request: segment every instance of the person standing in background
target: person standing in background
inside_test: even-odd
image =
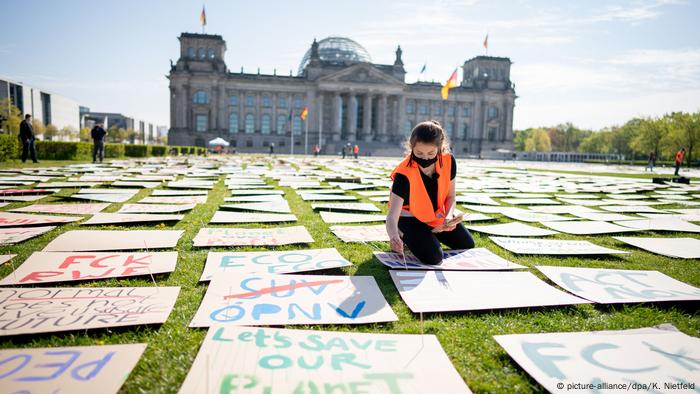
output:
[[[33,132],[33,127],[31,121],[31,115],[26,114],[24,120],[20,122],[20,130],[18,136],[22,144],[22,155],[21,157],[22,163],[25,163],[28,155],[31,156],[33,163],[38,163],[36,155],[35,142],[35,136]]]
[[[675,171],[674,175],[679,177],[679,173],[680,167],[683,161],[685,153],[685,148],[683,147],[676,153],[675,160]]]
[[[102,163],[104,158],[104,140],[107,134],[107,133],[102,126],[102,124],[98,123],[91,129],[91,137],[93,140],[93,163],[96,163],[98,158],[100,163]]]

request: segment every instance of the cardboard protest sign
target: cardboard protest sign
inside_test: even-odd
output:
[[[470,193],[461,193],[455,197],[456,202],[460,203],[475,204],[480,205],[499,206],[500,204],[494,200],[489,196],[484,194]]]
[[[683,232],[700,233],[700,226],[678,218],[647,218],[645,219],[616,221],[615,224],[640,230],[668,231],[677,232]]]
[[[517,222],[511,222],[511,223],[488,225],[475,226],[473,225],[465,225],[466,228],[470,230],[493,235],[510,236],[544,236],[556,234],[558,232],[532,226]]]
[[[302,193],[301,196],[304,201],[330,201],[357,200],[357,198],[353,196],[347,195],[323,194],[309,193]]]
[[[320,215],[322,219],[325,223],[347,223],[370,222],[385,221],[386,217],[385,215],[362,214],[350,213],[346,213],[325,211],[321,211]]]
[[[284,195],[284,190],[271,189],[255,189],[233,190],[231,192],[232,196],[256,195]]]
[[[615,331],[499,335],[493,337],[519,365],[548,391],[553,393],[590,392],[692,392],[697,380],[697,361],[700,357],[700,340],[680,332],[651,328]]]
[[[312,209],[316,210],[343,211],[353,211],[376,212],[380,212],[381,210],[373,204],[369,203],[318,203],[316,204],[312,204]]]
[[[130,194],[116,194],[112,193],[96,194],[78,193],[70,196],[70,198],[77,199],[89,200],[94,201],[99,201],[113,203],[121,203],[127,201],[134,196]]]
[[[632,205],[605,205],[600,207],[601,209],[612,212],[623,213],[665,213],[665,211],[654,208],[649,206],[643,205],[636,206]]]
[[[160,186],[161,182],[134,181],[115,181],[110,185],[117,187],[124,187],[145,188],[154,188]]]
[[[244,202],[271,202],[284,201],[284,197],[282,195],[272,194],[262,194],[260,195],[248,195],[228,197],[223,200],[226,202],[233,202],[237,203]]]
[[[249,203],[223,204],[220,208],[225,209],[256,211],[276,213],[291,213],[291,210],[286,200],[278,200],[276,201],[257,202]]]
[[[176,213],[188,211],[194,208],[197,204],[124,204],[117,213]]]
[[[150,197],[146,197],[137,202],[141,203],[168,204],[205,204],[207,200],[207,195],[196,195],[194,196],[172,196]]]
[[[578,217],[584,219],[595,221],[611,221],[628,220],[639,219],[639,217],[631,216],[618,213],[608,212],[572,212],[573,215]]]
[[[653,253],[676,258],[685,258],[687,259],[700,258],[700,240],[695,238],[662,238],[640,237],[612,237],[620,241],[648,251]]]
[[[155,249],[162,248],[172,248],[176,246],[178,240],[184,232],[184,230],[73,230],[65,233],[61,234],[48,244],[43,250],[46,251],[98,251]]]
[[[363,226],[355,226],[335,225],[330,227],[330,230],[340,239],[345,242],[352,242],[389,241],[389,237],[387,233],[385,224],[379,224],[381,225]]]
[[[550,240],[527,238],[515,238],[490,236],[489,238],[501,247],[508,250],[513,253],[520,254],[547,255],[562,255],[566,256],[585,255],[624,254],[630,253],[623,251],[599,246],[588,241],[572,240]]]
[[[15,254],[7,254],[5,255],[0,255],[0,265],[1,265],[9,261],[17,255]]]
[[[219,392],[232,392],[241,387],[250,392],[288,393],[297,392],[319,393],[323,392],[350,393],[415,393],[426,392],[458,394],[471,392],[457,372],[434,335],[410,335],[277,329],[273,328],[222,326],[217,325],[210,328],[197,356],[180,390],[180,394]]]
[[[208,281],[217,276],[233,274],[276,274],[304,272],[349,266],[353,264],[347,260],[334,248],[324,249],[303,249],[284,251],[247,252],[209,252],[200,281]]]
[[[700,300],[700,289],[694,287],[665,275],[657,271],[630,270],[572,267],[537,266],[540,271],[556,284],[568,291],[580,297],[602,304],[621,303]]]
[[[585,206],[575,205],[556,205],[552,206],[546,205],[541,206],[532,206],[527,208],[534,212],[548,213],[555,214],[573,214],[576,212],[601,212],[594,209]]]
[[[45,233],[56,228],[56,226],[44,226],[40,227],[14,228],[0,228],[0,245],[6,245],[15,244],[40,235]]]
[[[390,275],[402,298],[413,312],[465,311],[546,306],[553,306],[589,303],[589,301],[570,295],[547,284],[529,272],[500,271],[496,272],[482,271],[433,271],[391,270]]]
[[[369,276],[277,275],[250,274],[244,276],[238,275],[216,276],[210,283],[203,300],[189,327],[207,327],[214,324],[243,325],[330,324],[358,324],[393,321],[398,319],[384,298],[374,278]]]
[[[394,269],[446,270],[512,270],[526,267],[509,261],[491,252],[485,248],[477,248],[466,250],[453,250],[443,251],[443,259],[441,264],[437,265],[432,265],[424,264],[413,255],[408,253],[404,256],[401,254],[393,252],[373,252],[374,256],[383,264],[388,267]]]
[[[313,239],[304,226],[293,226],[291,227],[263,228],[202,228],[195,237],[193,241],[195,246],[200,246],[204,247],[213,246],[241,246],[245,245],[258,246],[262,245],[269,246],[282,245],[300,243],[312,243]]]
[[[517,205],[555,205],[560,203],[552,199],[546,198],[505,198],[500,200],[508,204]]]
[[[151,196],[159,196],[157,197],[164,196],[208,196],[208,190],[175,190],[159,189],[155,189],[151,194]]]
[[[153,222],[157,223],[174,222],[184,219],[184,215],[164,214],[141,214],[119,213],[99,213],[94,215],[89,219],[81,223],[81,225],[93,225],[112,224],[119,225],[137,223],[144,223]]]
[[[96,287],[74,288],[0,288],[0,336],[30,334],[99,328],[163,323],[167,319],[179,293],[180,287]]]
[[[0,349],[0,386],[5,391],[15,393],[117,393],[131,371],[136,365],[147,345],[143,344],[124,344],[118,345],[9,349]]]
[[[177,260],[177,252],[125,253],[82,253],[60,252],[34,252],[29,258],[12,273],[0,281],[0,285],[27,284],[103,279],[163,273],[174,271]]]
[[[216,211],[210,222],[211,223],[262,223],[285,222],[293,222],[297,221],[297,217],[292,214],[260,213],[242,212]]]
[[[512,219],[525,222],[557,221],[561,221],[574,220],[575,218],[555,214],[541,213],[526,210],[522,209],[516,210],[506,210],[502,212],[502,214]]]
[[[37,201],[44,198],[48,196],[48,195],[13,195],[9,196],[0,196],[0,200],[5,201],[9,201],[28,202]]]
[[[82,219],[82,217],[48,215],[27,214],[6,212],[0,212],[0,227],[14,227],[31,226],[53,224],[61,224],[73,222]]]
[[[1,196],[18,195],[22,195],[43,194],[51,194],[55,192],[54,190],[46,189],[5,189],[0,191]]]
[[[18,212],[51,213],[70,214],[81,214],[85,215],[98,213],[111,204],[107,203],[72,203],[70,204],[35,204],[24,207],[12,209],[9,211]]]
[[[576,221],[541,222],[544,225],[558,231],[569,234],[581,235],[604,234],[613,233],[634,232],[639,230],[603,221]]]

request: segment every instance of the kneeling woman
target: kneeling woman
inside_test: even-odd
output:
[[[393,181],[386,224],[392,250],[403,254],[403,243],[424,264],[438,264],[442,262],[442,252],[440,241],[452,249],[470,249],[475,245],[471,235],[461,223],[449,223],[454,218],[456,162],[454,157],[449,152],[449,144],[444,131],[437,121],[427,121],[418,124],[413,130],[406,144],[407,155],[391,174]]]

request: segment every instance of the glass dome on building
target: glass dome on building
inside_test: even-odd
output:
[[[318,47],[320,59],[324,61],[341,63],[346,61],[361,62],[371,62],[371,57],[365,48],[355,41],[348,38],[335,36],[328,37],[318,41]],[[298,70],[298,75],[302,74],[304,69],[309,62],[312,49],[308,49],[303,57]]]

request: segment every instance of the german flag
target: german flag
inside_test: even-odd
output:
[[[300,116],[302,120],[306,120],[306,119],[308,115],[308,108],[306,105],[301,112],[300,115]]]
[[[457,86],[457,69],[455,69],[455,70],[445,84],[441,89],[441,95],[443,100],[447,100],[448,99],[449,89],[453,88]]]
[[[206,16],[204,4],[202,10],[202,11],[200,15],[200,22],[202,26],[205,26],[206,24]]]

